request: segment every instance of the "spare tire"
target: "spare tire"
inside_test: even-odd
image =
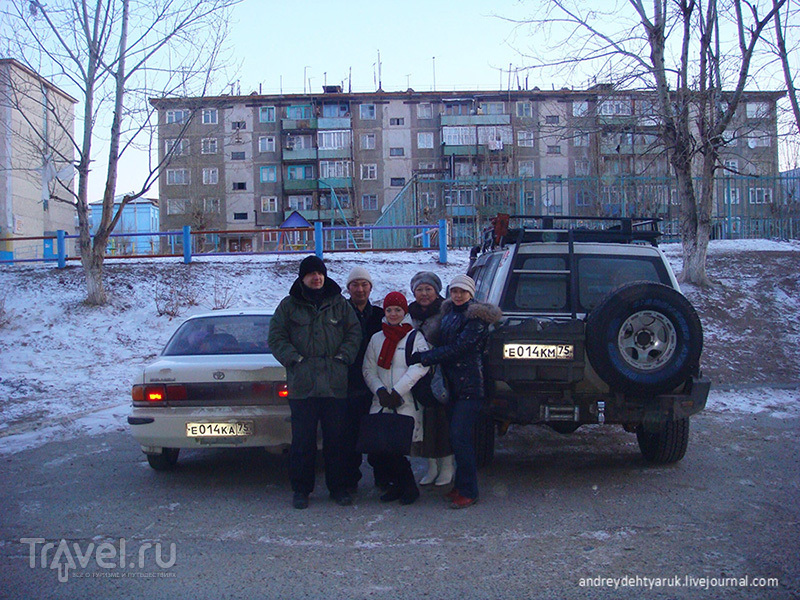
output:
[[[650,282],[634,282],[625,285],[612,292],[589,314],[586,323],[586,350],[588,358],[597,374],[615,391],[625,392],[641,398],[670,391],[686,380],[698,366],[702,348],[702,328],[698,315],[687,299],[679,292],[668,286]]]

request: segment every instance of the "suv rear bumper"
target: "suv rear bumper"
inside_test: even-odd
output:
[[[659,422],[672,421],[688,417],[704,410],[710,389],[710,380],[700,376],[691,378],[675,392],[648,398],[636,398],[621,394],[576,393],[570,385],[563,388],[495,391],[490,394],[487,411],[492,418],[505,423],[522,424],[557,422],[570,422],[584,424],[598,423],[632,425],[648,422]]]

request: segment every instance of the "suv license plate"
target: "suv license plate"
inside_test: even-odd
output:
[[[186,437],[192,437],[202,438],[211,437],[233,437],[253,435],[253,421],[241,421],[243,422],[225,423],[186,423]]]
[[[570,344],[533,344],[526,343],[522,344],[504,344],[503,351],[503,359],[521,359],[526,360],[530,359],[541,360],[571,360],[574,356],[574,347]]]

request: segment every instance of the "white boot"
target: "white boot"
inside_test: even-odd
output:
[[[419,484],[424,486],[433,484],[436,480],[439,473],[438,459],[434,458],[428,458],[428,469],[427,473],[423,476],[419,482]]]
[[[445,486],[452,483],[454,476],[454,455],[450,455],[439,459],[439,472],[435,482],[435,486]]]

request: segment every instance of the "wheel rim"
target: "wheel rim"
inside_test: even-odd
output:
[[[629,316],[621,326],[618,336],[618,347],[623,358],[630,366],[642,371],[653,371],[661,368],[670,361],[674,354],[677,346],[677,333],[672,323],[664,314],[654,311],[640,311]]]

